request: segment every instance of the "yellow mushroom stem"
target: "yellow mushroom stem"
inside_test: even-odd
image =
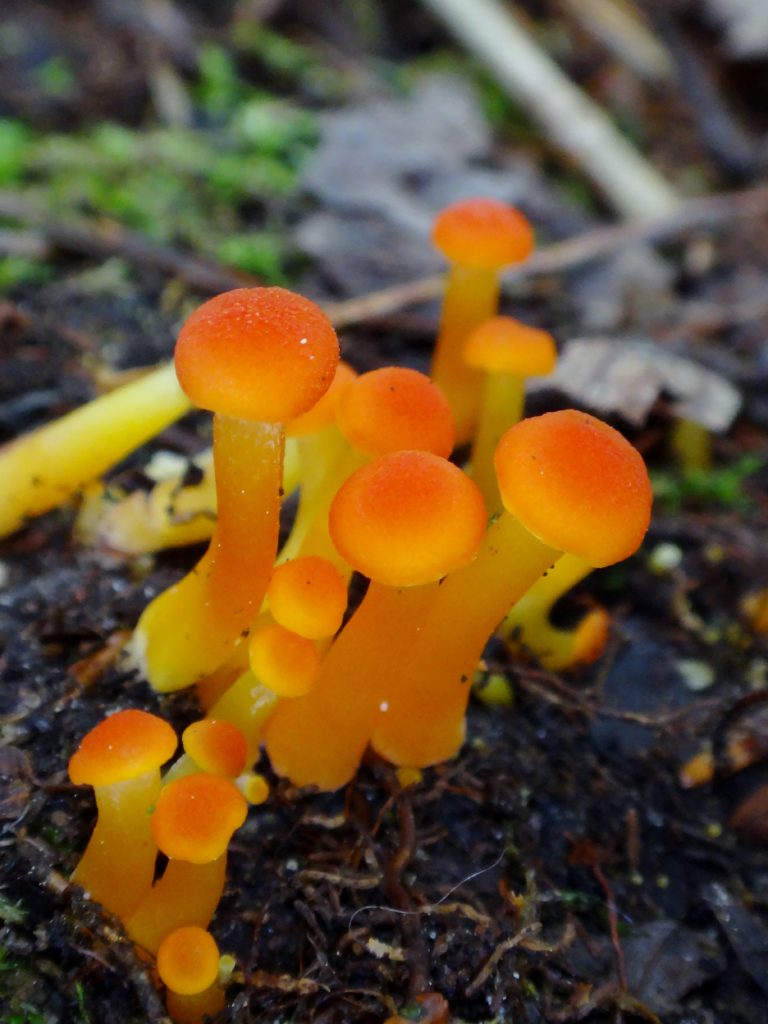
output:
[[[250,670],[246,670],[225,690],[211,706],[208,713],[210,717],[230,722],[238,727],[245,736],[247,749],[246,764],[251,765],[257,760],[265,724],[278,702],[277,694],[265,686]]]
[[[465,363],[463,355],[464,344],[469,334],[479,325],[496,314],[500,287],[498,269],[468,267],[452,264],[447,275],[440,326],[430,373],[435,383],[441,387],[449,401],[455,417],[458,443],[465,443],[471,438],[477,421],[482,392],[483,374]]]
[[[28,516],[38,515],[63,503],[112,466],[187,412],[192,405],[178,385],[172,365],[164,365],[140,378],[90,402],[57,420],[11,442],[0,451],[0,537],[20,527]]]
[[[277,565],[296,558],[312,555],[326,558],[348,578],[351,574],[349,567],[336,550],[328,536],[327,523],[328,509],[336,492],[347,477],[368,459],[365,455],[354,450],[334,423],[315,433],[296,438],[301,468],[299,502],[295,519],[288,537],[277,556]]]
[[[452,757],[458,750],[464,738],[464,718],[473,676],[486,642],[508,609],[556,562],[560,553],[534,537],[516,518],[504,511],[491,523],[476,561],[450,575],[437,585],[434,600],[424,606],[420,615],[411,615],[400,622],[400,631],[390,637],[389,656],[376,666],[380,690],[386,694],[386,706],[379,706],[371,741],[374,748],[392,763],[419,769]],[[397,644],[399,659],[391,653]]]
[[[550,619],[552,608],[557,601],[593,571],[588,562],[574,554],[564,554],[557,564],[540,579],[532,587],[511,609],[498,631],[501,637],[514,652],[524,648],[535,654],[542,666],[554,670],[591,662],[601,655],[606,643],[610,618],[604,608],[592,608],[574,628],[565,629],[554,626]]]
[[[167,990],[166,999],[166,1005],[169,1015],[175,1024],[202,1024],[203,1020],[214,1016],[222,1011],[226,1004],[225,993],[217,981],[201,992],[191,995],[184,995]]]
[[[123,920],[150,891],[158,852],[150,828],[150,811],[155,803],[161,787],[160,771],[155,769],[135,778],[93,788],[99,816],[87,847],[72,876],[72,880],[84,888],[92,898]]]
[[[160,595],[144,611],[134,633],[131,652],[144,675],[158,691],[181,689],[215,670],[230,657],[259,612],[273,566],[278,540],[284,435],[282,425],[214,415],[214,447],[218,516],[217,527],[208,550],[193,571]]]
[[[154,955],[164,937],[177,928],[190,925],[206,928],[212,919],[222,894],[225,882],[227,857],[226,853],[209,863],[197,864],[170,858],[163,874],[137,908],[124,922],[129,936],[142,950]]]
[[[494,466],[494,453],[502,435],[523,416],[525,397],[525,377],[499,373],[485,373],[482,388],[479,417],[473,441],[471,461],[471,476],[478,486],[491,512],[502,508]]]

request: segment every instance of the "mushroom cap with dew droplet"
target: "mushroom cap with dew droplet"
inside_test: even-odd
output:
[[[242,731],[228,721],[207,718],[191,723],[182,734],[182,743],[185,751],[202,770],[210,774],[234,778],[244,770],[247,756],[247,743]]]
[[[172,991],[180,995],[195,995],[204,991],[214,984],[218,976],[220,956],[218,947],[210,933],[198,926],[184,926],[173,931],[162,940],[157,953],[157,971],[162,982]]]
[[[395,451],[418,449],[448,458],[455,444],[455,425],[450,406],[441,388],[420,372],[405,367],[384,367],[361,375],[347,387],[340,398],[337,410],[337,425],[352,446],[372,457]]]
[[[247,812],[247,803],[235,785],[228,779],[203,773],[195,773],[170,782],[161,791],[152,819],[152,833],[158,847],[166,856],[196,864],[206,864],[217,859],[225,853],[233,832],[244,823]]]
[[[348,598],[347,581],[340,571],[328,560],[319,556],[303,556],[278,565],[273,572],[267,592],[270,612],[278,624],[306,638],[317,639],[334,635],[341,625]]]
[[[557,350],[552,336],[546,331],[526,325],[510,317],[500,316],[487,321],[473,331],[468,338],[464,348],[464,360],[471,366],[489,373],[499,373],[525,377],[547,375],[554,369],[557,359]]]
[[[353,568],[380,583],[396,587],[417,585],[432,582],[470,562],[478,551],[486,527],[486,512],[483,499],[476,485],[453,464],[429,452],[405,451],[385,455],[352,474],[338,492],[331,506],[329,520],[331,538],[341,554]]]
[[[335,375],[339,352],[336,334],[327,316],[311,301],[284,288],[238,288],[217,296],[200,306],[184,323],[178,337],[174,357],[179,383],[190,399],[198,406],[230,417],[278,423],[284,423],[308,411],[328,389]]]
[[[503,505],[547,546],[578,555],[594,567],[603,567],[625,559],[637,550],[649,526],[652,498],[652,492],[647,470],[640,454],[617,430],[588,414],[574,410],[564,410],[522,420],[503,436],[496,450],[495,464]]]
[[[474,198],[454,203],[447,207],[437,217],[432,228],[432,241],[441,253],[452,263],[477,269],[495,270],[525,260],[534,248],[534,235],[530,223],[520,211],[500,201],[489,198]]]
[[[69,761],[69,777],[75,785],[85,784],[97,787],[123,782],[157,769],[171,758],[177,747],[177,737],[170,725],[155,715],[136,709],[127,709],[108,716],[86,735]]]

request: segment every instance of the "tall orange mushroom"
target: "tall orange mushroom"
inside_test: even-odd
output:
[[[211,934],[198,926],[188,926],[174,930],[161,942],[157,954],[157,970],[160,980],[167,986],[166,1001],[167,1009],[175,1024],[202,1024],[204,1017],[215,1015],[225,1007],[224,991],[218,984],[220,957],[218,947]]]
[[[161,789],[160,766],[171,758],[177,746],[177,738],[172,728],[158,717],[140,710],[130,709],[115,713],[102,721],[84,737],[69,763],[69,777],[75,785],[93,785],[98,812],[97,822],[88,845],[72,876],[96,900],[123,920],[148,893],[152,884],[158,850],[150,830],[150,812],[156,801]]]
[[[400,644],[403,624],[423,616],[439,588],[438,580],[472,560],[480,544],[485,527],[485,507],[477,487],[456,466],[429,452],[407,451],[387,454],[355,472],[340,489],[330,509],[330,533],[347,562],[372,580],[363,601],[327,652],[314,687],[306,696],[280,702],[266,725],[265,744],[274,768],[300,786],[312,784],[328,790],[336,788],[352,778],[367,743],[381,705],[387,699],[378,665],[392,659],[391,644]],[[401,657],[408,659],[408,649],[398,645]]]
[[[201,306],[184,324],[176,344],[175,363],[181,386],[195,404],[214,411],[214,459],[219,521],[207,552],[192,572],[156,598],[145,610],[136,628],[131,647],[134,658],[156,690],[171,690],[185,687],[225,662],[259,613],[274,561],[278,535],[285,423],[309,410],[331,385],[338,360],[338,341],[327,316],[311,301],[280,288],[250,288],[224,293]]]
[[[647,471],[639,453],[618,431],[584,412],[565,410],[523,420],[505,434],[496,450],[496,473],[505,510],[492,521],[475,562],[445,578],[432,604],[402,624],[399,637],[382,646],[387,653],[376,668],[387,695],[387,706],[378,716],[372,739],[374,749],[396,764],[419,768],[453,756],[461,744],[470,682],[484,646],[505,613],[566,550],[601,568],[630,556],[640,544],[649,524],[652,493]]]
[[[463,350],[467,336],[477,327],[497,313],[500,270],[506,266],[526,260],[533,248],[534,239],[531,227],[524,215],[514,208],[491,198],[476,198],[455,203],[443,210],[433,225],[432,241],[449,263],[440,328],[432,362],[431,376],[444,391],[454,412],[459,443],[470,440],[477,421],[483,375],[465,362]]]

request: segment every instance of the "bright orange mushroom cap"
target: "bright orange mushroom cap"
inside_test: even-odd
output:
[[[525,260],[534,248],[533,230],[527,218],[518,210],[500,201],[489,198],[475,198],[452,204],[443,210],[435,220],[432,232],[432,242],[451,263],[478,269],[496,269]]]
[[[74,784],[99,787],[129,780],[156,769],[171,758],[177,747],[177,737],[170,725],[155,715],[136,709],[128,709],[108,716],[86,735],[69,761],[69,777]]]
[[[225,778],[204,773],[195,773],[170,782],[161,790],[151,822],[153,836],[159,849],[169,857],[197,864],[205,864],[217,859],[225,853],[233,832],[244,823],[247,812],[247,802],[232,781]]]
[[[464,347],[464,359],[470,366],[491,373],[500,373],[524,377],[547,375],[554,369],[557,359],[557,350],[552,336],[546,331],[526,325],[510,317],[500,316],[488,320],[471,333]]]
[[[336,411],[340,397],[346,389],[357,377],[357,372],[348,364],[343,361],[339,361],[331,384],[327,390],[313,407],[286,425],[286,435],[293,437],[300,437],[315,433],[335,422]]]
[[[157,952],[157,969],[160,979],[171,991],[181,995],[195,995],[212,986],[218,977],[220,956],[218,946],[210,933],[198,926],[184,926],[173,931],[162,940]]]
[[[354,447],[374,457],[393,451],[419,449],[445,457],[449,456],[455,444],[455,424],[450,406],[442,390],[423,373],[404,367],[386,367],[362,374],[346,388],[340,398],[337,410],[337,422],[343,434]]]
[[[278,423],[284,423],[308,411],[328,389],[334,377],[339,355],[338,340],[329,319],[313,302],[284,288],[238,288],[217,296],[200,306],[182,326],[175,348],[176,372],[182,389],[197,406],[231,417]]]
[[[267,596],[271,613],[276,622],[287,629],[309,639],[317,639],[331,636],[336,633],[341,625],[348,599],[347,582],[341,572],[328,560],[319,556],[303,556],[278,565],[273,572],[267,591]]]
[[[288,698],[302,696],[311,690],[317,678],[321,660],[320,654],[314,642],[275,623],[270,623],[253,634],[249,644],[249,659],[252,672],[265,686],[280,696]]]
[[[535,535],[550,547],[578,555],[595,567],[603,567],[625,559],[637,550],[648,528],[652,501],[652,491],[646,467],[640,454],[618,431],[592,416],[575,410],[564,410],[526,419],[512,427],[502,438],[496,450],[495,466],[503,504]]]
[[[480,490],[460,469],[438,456],[422,451],[402,451],[383,456],[352,474],[338,492],[330,508],[329,527],[331,537],[338,550],[354,569],[383,584],[398,587],[429,583],[468,563],[475,557],[485,531],[486,511]]]
[[[247,756],[247,743],[242,731],[228,721],[206,718],[190,724],[182,735],[182,743],[185,751],[203,771],[211,774],[234,778],[244,770]]]

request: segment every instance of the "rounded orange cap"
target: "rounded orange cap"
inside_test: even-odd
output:
[[[108,716],[86,735],[69,761],[69,777],[75,785],[85,784],[98,787],[126,781],[155,770],[171,758],[177,747],[177,737],[170,725],[155,715],[136,709],[128,709]]]
[[[303,556],[281,564],[274,569],[267,591],[267,596],[271,613],[276,622],[287,629],[309,639],[316,639],[332,636],[340,627],[348,601],[347,583],[341,572],[328,560],[319,556]]]
[[[470,562],[478,551],[486,527],[486,511],[482,496],[476,485],[452,463],[428,452],[404,451],[385,455],[352,474],[340,489],[331,506],[329,516],[330,535],[338,550],[354,569],[381,583],[397,587],[417,585],[432,582]]]
[[[203,771],[210,774],[234,778],[244,770],[247,756],[247,745],[245,737],[241,730],[228,721],[205,718],[189,725],[182,734],[182,743],[185,751]]]
[[[435,220],[432,232],[432,242],[451,263],[472,268],[493,270],[525,260],[534,248],[534,237],[532,228],[526,217],[518,210],[500,201],[489,198],[475,198],[454,203],[443,210]]]
[[[158,848],[169,857],[197,864],[209,863],[225,853],[233,832],[244,823],[247,812],[247,802],[232,781],[205,773],[194,773],[170,782],[161,790],[151,822],[152,833]]]
[[[358,373],[345,362],[339,361],[333,380],[329,388],[312,408],[298,417],[290,421],[286,428],[286,435],[293,437],[300,437],[315,433],[335,422],[336,410],[340,398],[350,383],[356,379]]]
[[[308,411],[328,389],[334,377],[339,355],[338,343],[334,329],[326,315],[311,301],[285,289],[275,287],[237,289],[219,295],[200,306],[185,322],[178,337],[175,350],[176,373],[182,388],[195,405],[232,417],[284,423]]]
[[[157,971],[161,980],[171,991],[180,995],[195,995],[203,992],[214,984],[218,977],[220,956],[218,946],[210,933],[198,926],[184,926],[173,931],[164,938],[157,951]]]
[[[260,629],[251,636],[249,647],[249,654],[251,670],[258,680],[279,696],[288,698],[302,696],[311,690],[317,678],[321,660],[319,652],[314,642],[291,631],[276,623],[272,623]]]
[[[523,377],[546,375],[554,369],[557,359],[557,350],[552,336],[546,331],[526,325],[510,317],[500,316],[489,319],[472,332],[465,343],[464,359],[471,366],[489,373],[507,374]]]
[[[399,450],[424,450],[447,458],[455,445],[455,424],[450,406],[442,390],[426,375],[412,369],[400,367],[385,367],[360,375],[344,392],[337,407],[337,424],[351,445],[369,455],[376,456]]]
[[[592,416],[575,410],[565,410],[523,420],[507,431],[497,447],[495,461],[497,477],[504,506],[544,543],[556,549],[578,555],[595,567],[603,567],[627,558],[637,550],[648,528],[652,501],[652,491],[646,467],[640,454],[618,431]]]

